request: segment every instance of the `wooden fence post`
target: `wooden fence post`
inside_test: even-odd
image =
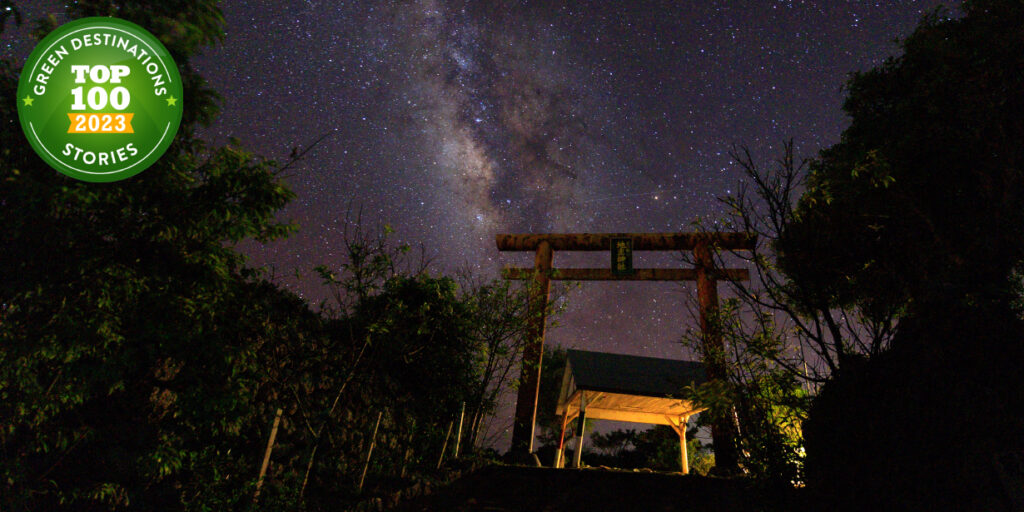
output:
[[[462,402],[462,404],[459,421],[457,432],[455,448],[454,454],[454,458],[458,458],[459,456],[462,435],[462,431],[465,409],[465,402]]]
[[[437,465],[437,469],[440,469],[443,461],[445,451],[447,447],[447,444],[451,434],[454,422],[450,422],[442,448],[439,459]]]
[[[371,442],[369,447],[367,456],[358,486],[358,491],[361,492],[368,469],[371,458],[375,445],[376,437],[383,413],[383,411],[380,411],[371,438]]]
[[[258,500],[262,486],[269,464],[270,457],[274,446],[281,418],[283,412],[282,408],[277,408],[271,431],[259,474],[253,499],[254,505]]]

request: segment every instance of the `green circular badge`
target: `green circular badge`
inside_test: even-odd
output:
[[[112,182],[130,177],[146,169],[162,156],[173,140],[181,121],[183,89],[177,67],[166,48],[149,32],[135,24],[117,18],[94,17],[75,20],[56,29],[39,43],[26,62],[19,79],[17,107],[22,128],[31,145],[40,157],[59,172],[74,178],[91,182]]]

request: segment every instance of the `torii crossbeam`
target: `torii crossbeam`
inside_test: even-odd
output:
[[[495,237],[499,251],[535,251],[534,268],[505,268],[503,274],[506,279],[533,280],[531,323],[528,342],[524,350],[520,385],[518,392],[511,450],[515,453],[532,453],[548,301],[551,280],[590,281],[594,280],[697,281],[700,324],[706,354],[721,354],[722,337],[711,320],[718,306],[717,281],[738,281],[750,279],[747,269],[718,269],[714,267],[713,250],[753,250],[757,236],[749,233],[586,233],[582,234],[500,234]],[[630,262],[628,271],[610,268],[584,268],[552,269],[553,251],[611,251],[613,241],[629,240],[634,251],[694,251],[694,268],[669,269],[665,268],[632,269]],[[735,443],[735,423],[724,414],[712,424],[716,465],[728,471],[735,470],[738,461]],[[705,357],[709,379],[725,379],[724,361],[719,357]]]

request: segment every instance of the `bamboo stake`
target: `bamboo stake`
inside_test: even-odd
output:
[[[376,437],[383,413],[381,410],[378,415],[378,417],[371,437],[371,441],[364,467],[358,486],[358,491],[361,492],[368,469],[371,458],[375,445]]]
[[[476,446],[479,433],[480,425],[482,414],[478,406],[471,422],[470,431],[469,445],[471,450]]]
[[[272,450],[276,439],[281,417],[283,412],[282,408],[277,408],[271,431],[259,474],[253,499],[254,505],[258,500],[264,479],[268,468]]]
[[[305,473],[299,494],[299,501],[302,502],[304,498],[304,493],[312,471],[315,461],[316,454],[319,447],[323,432],[329,422],[325,420],[321,424],[315,433],[314,440],[314,444],[309,457]],[[370,338],[367,336],[353,365],[337,393],[330,408],[327,412],[328,419],[332,416],[348,384],[352,380],[355,375],[355,371],[365,352],[370,343]]]
[[[454,421],[450,422],[442,448],[440,456],[437,465],[437,469],[440,469],[443,461],[445,451],[447,447],[447,444],[453,428]]]
[[[462,402],[462,404],[458,426],[454,455],[454,459],[459,457],[460,449],[462,434],[463,424],[465,409],[465,402]]]

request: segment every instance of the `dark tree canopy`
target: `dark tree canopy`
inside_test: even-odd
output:
[[[795,221],[779,243],[781,265],[813,300],[840,306],[856,302],[883,309],[901,306],[907,300],[927,301],[934,297],[956,295],[972,300],[1005,300],[1011,290],[1006,280],[1012,268],[1024,257],[1024,144],[1024,43],[1024,4],[1005,1],[976,1],[964,3],[965,17],[950,20],[939,11],[926,18],[904,45],[904,54],[872,70],[852,75],[844,108],[853,120],[839,143],[826,150],[813,165]]]
[[[249,470],[251,463],[243,457],[250,434],[254,440],[263,426],[250,422],[258,412],[255,388],[262,374],[257,362],[260,347],[279,329],[290,332],[307,310],[302,302],[260,280],[232,245],[245,239],[272,240],[291,231],[274,216],[293,197],[276,176],[276,164],[235,147],[210,147],[196,136],[196,128],[214,119],[217,99],[189,62],[198,47],[220,40],[223,20],[214,1],[194,2],[79,2],[68,5],[68,16],[117,15],[156,33],[174,56],[184,81],[186,107],[180,131],[162,160],[131,180],[108,184],[83,183],[58,174],[35,155],[22,136],[14,106],[18,71],[6,62],[0,69],[0,219],[5,229],[0,254],[0,402],[0,508],[24,509],[136,509],[159,510],[211,506],[217,499],[248,492],[245,479],[228,485],[224,475]]]
[[[1018,467],[1024,448],[1024,391],[1019,372],[1024,363],[1024,326],[1014,305],[1020,290],[1014,270],[1024,258],[1024,59],[1024,4],[1017,1],[965,1],[962,18],[931,14],[904,43],[904,55],[851,78],[845,109],[852,121],[839,143],[823,151],[812,168],[793,223],[779,236],[779,264],[809,303],[833,308],[855,305],[882,315],[896,311],[901,320],[888,350],[865,361],[853,360],[841,367],[816,398],[805,427],[807,484],[830,510],[999,510],[1008,509],[1020,484]]]
[[[355,232],[344,232],[340,266],[317,269],[338,304],[317,309],[276,284],[263,270],[251,268],[236,245],[245,241],[270,242],[296,229],[279,215],[293,196],[280,176],[287,166],[242,150],[236,140],[221,148],[197,135],[217,115],[217,97],[189,62],[201,47],[221,41],[224,21],[215,0],[192,1],[81,1],[67,4],[67,17],[114,16],[132,21],[156,35],[172,53],[183,79],[185,108],[181,128],[165,155],[144,173],[116,183],[83,183],[59,174],[40,160],[23,138],[15,111],[18,68],[0,60],[0,279],[0,510],[252,510],[340,510],[433,476],[447,435],[467,401],[474,431],[508,382],[483,371],[491,349],[486,336],[500,335],[497,344],[521,345],[527,313],[507,288],[491,292],[459,290],[452,278],[428,275],[425,261],[413,271],[402,261],[409,248],[389,245],[384,232],[370,235],[355,218]],[[279,427],[257,505],[254,494],[273,418]],[[0,23],[23,20],[11,1],[0,0]],[[53,18],[37,22],[36,37],[43,37],[55,25]],[[503,356],[511,368],[518,351]],[[495,329],[495,314],[507,325]],[[367,447],[377,446],[370,464]],[[474,447],[463,440],[462,455]]]

